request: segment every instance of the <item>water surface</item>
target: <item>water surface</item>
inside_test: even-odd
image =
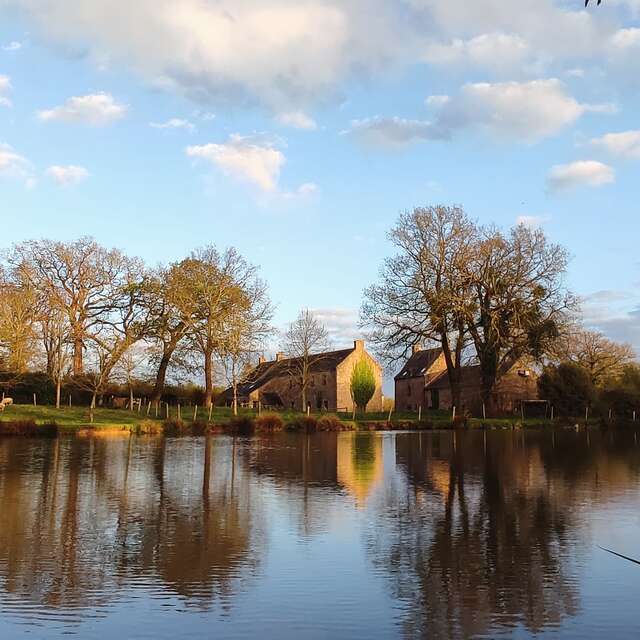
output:
[[[498,637],[627,638],[640,636],[640,567],[604,553],[598,545],[640,558],[640,448],[633,432],[510,432],[282,435],[250,438],[61,438],[53,440],[0,439],[0,639],[77,637],[82,639],[139,638],[494,638]]]

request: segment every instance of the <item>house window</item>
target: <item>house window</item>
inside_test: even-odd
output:
[[[322,376],[322,382],[323,386],[327,386],[327,378],[326,374]]]

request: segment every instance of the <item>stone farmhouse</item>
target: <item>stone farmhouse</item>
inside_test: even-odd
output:
[[[376,380],[376,390],[372,399],[367,406],[367,411],[382,411],[382,367],[365,349],[364,340],[355,340],[353,348],[311,355],[310,379],[306,394],[308,407],[314,411],[353,411],[353,403],[350,391],[351,375],[355,364],[363,358],[369,361],[372,366]],[[258,365],[248,374],[238,388],[238,402],[243,406],[256,407],[260,404],[263,408],[306,410],[302,405],[300,380],[296,373],[297,359],[286,359],[280,352],[272,362],[260,357]],[[233,402],[233,390],[228,388],[218,399],[218,403],[229,405]]]
[[[442,349],[438,348],[422,350],[415,347],[412,355],[395,378],[395,406],[397,411],[416,411],[421,406],[423,410],[432,409],[452,410],[452,401],[446,364]],[[531,369],[515,364],[498,382],[492,394],[490,411],[495,414],[511,414],[518,410],[522,403],[538,399],[537,384],[537,377]],[[458,411],[468,411],[475,415],[481,415],[482,407],[480,366],[464,366],[461,373],[461,396],[462,407],[457,407]]]

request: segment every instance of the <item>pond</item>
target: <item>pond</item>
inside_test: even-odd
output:
[[[621,638],[640,637],[640,566],[606,553],[600,546],[640,558],[640,448],[637,434],[629,431],[474,432],[294,434],[240,438],[63,437],[50,440],[0,438],[0,639],[76,637],[82,639],[187,638],[497,638],[504,637]]]

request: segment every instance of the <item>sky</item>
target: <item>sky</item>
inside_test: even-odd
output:
[[[582,297],[585,323],[616,339],[631,342],[640,353],[640,275],[638,203],[640,163],[640,0],[605,0],[586,9],[580,0],[207,0],[0,0],[0,247],[40,236],[69,241],[85,234],[153,264],[180,259],[201,245],[234,246],[262,270],[276,307],[275,323],[281,328],[303,308],[315,309],[329,327],[336,347],[347,346],[358,334],[358,313],[364,288],[376,279],[381,262],[392,250],[386,234],[400,213],[416,206],[456,203],[482,224],[539,226],[572,254],[566,285]]]

